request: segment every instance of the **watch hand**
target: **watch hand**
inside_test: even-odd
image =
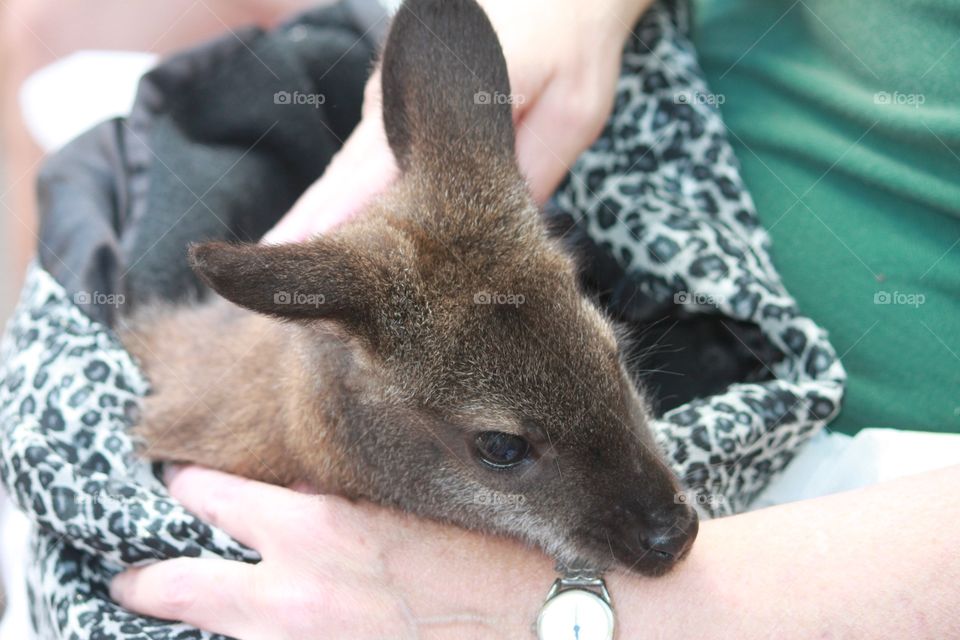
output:
[[[575,640],[579,640],[579,633],[580,629],[579,622],[579,607],[577,604],[574,608],[574,628],[573,626],[575,636]]]

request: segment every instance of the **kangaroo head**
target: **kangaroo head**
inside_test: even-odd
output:
[[[472,528],[515,535],[544,548],[564,563],[604,568],[614,562],[647,574],[661,574],[686,554],[697,532],[696,512],[675,500],[680,488],[649,434],[650,411],[624,367],[613,326],[578,287],[574,260],[548,233],[515,162],[509,80],[498,40],[484,12],[471,0],[411,0],[395,16],[382,61],[384,118],[389,141],[401,169],[400,181],[360,219],[328,235],[297,245],[272,246],[200,245],[191,250],[194,269],[214,290],[239,305],[286,321],[304,370],[318,381],[297,400],[308,406],[299,446],[319,446],[321,423],[325,446],[334,446],[347,492]]]

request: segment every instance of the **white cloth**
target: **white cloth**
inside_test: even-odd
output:
[[[812,438],[787,468],[782,476],[775,480],[750,506],[755,509],[798,500],[809,499],[875,484],[914,474],[960,464],[960,435],[883,429],[864,429],[852,437],[826,430]]]
[[[35,72],[22,84],[19,101],[24,120],[31,135],[46,152],[55,151],[83,132],[102,121],[127,114],[132,106],[140,77],[156,64],[157,56],[149,53],[116,51],[78,51]]]
[[[6,598],[4,615],[0,623],[0,640],[23,640],[31,637],[26,589],[25,563],[27,554],[30,526],[29,519],[20,511],[15,509],[4,493],[0,495],[0,567],[2,571],[3,587]]]

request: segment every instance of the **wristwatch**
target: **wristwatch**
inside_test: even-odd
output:
[[[537,620],[536,626],[538,640],[613,640],[615,620],[610,597],[603,579],[599,575],[588,573],[565,573],[556,580],[548,593]]]

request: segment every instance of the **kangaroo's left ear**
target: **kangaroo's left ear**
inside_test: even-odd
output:
[[[390,145],[401,169],[406,170],[420,162],[429,162],[432,169],[446,169],[469,158],[483,164],[506,161],[514,162],[514,133],[507,66],[496,34],[485,12],[474,0],[405,0],[394,18],[383,54],[382,79],[384,124]]]
[[[335,320],[351,332],[372,336],[389,300],[392,280],[391,266],[397,259],[389,256],[389,247],[382,242],[374,242],[374,237],[359,238],[342,234],[334,234],[303,243],[280,245],[244,245],[213,242],[190,246],[189,263],[202,280],[222,296],[238,305],[259,313],[290,320]]]

